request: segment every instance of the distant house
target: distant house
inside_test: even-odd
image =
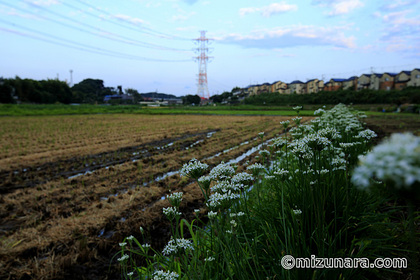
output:
[[[371,75],[370,83],[369,88],[369,89],[374,90],[379,90],[380,86],[380,80],[383,74],[375,73]]]
[[[316,93],[322,90],[323,90],[324,86],[324,82],[321,80],[316,79],[312,79],[306,82],[306,93]]]
[[[381,75],[379,89],[382,90],[389,90],[394,89],[395,77],[398,75],[395,73],[385,73]]]
[[[343,82],[347,79],[343,79],[333,78],[331,80],[324,85],[324,91],[336,91],[343,88]]]
[[[415,69],[411,71],[410,80],[407,84],[407,86],[412,86],[416,87],[420,86],[420,69],[416,69],[418,68]]]
[[[358,78],[357,85],[357,90],[368,89],[370,86],[371,74],[363,74]]]
[[[407,85],[407,83],[410,81],[411,73],[410,71],[401,71],[400,74],[399,72],[395,78],[394,88],[397,90],[401,90],[408,86]]]
[[[306,84],[299,80],[296,80],[288,84],[288,87],[287,92],[290,93],[302,94],[306,92]]]
[[[258,85],[250,85],[244,88],[244,90],[245,94],[249,96],[256,95],[258,90]]]
[[[287,84],[285,82],[279,81],[277,81],[271,84],[271,92],[277,92],[282,94],[286,93],[287,88]]]
[[[265,83],[258,86],[257,94],[260,94],[266,92],[271,92],[271,85],[269,83]]]
[[[358,78],[357,76],[353,76],[343,81],[342,86],[343,89],[346,90],[356,90],[358,85]]]

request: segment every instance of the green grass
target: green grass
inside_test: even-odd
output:
[[[289,107],[272,107],[250,106],[190,106],[168,107],[161,107],[153,108],[134,105],[116,105],[112,106],[100,105],[72,105],[54,104],[46,105],[24,104],[0,104],[0,116],[27,116],[50,115],[88,114],[113,114],[117,113],[140,114],[197,114],[220,115],[262,115],[293,116],[296,112]],[[313,115],[313,110],[303,110],[300,115]]]
[[[75,105],[53,104],[0,104],[0,116],[33,116],[56,115],[98,114],[173,114],[192,114],[215,115],[256,115],[279,116],[295,116],[297,112],[292,109],[292,106],[266,106],[244,105],[229,105],[207,106],[181,106],[159,107],[149,107],[137,105],[93,105],[87,104]],[[322,106],[314,105],[304,105],[300,115],[305,116],[313,116],[314,111]],[[366,115],[400,115],[396,113],[384,113],[377,111],[368,111],[368,104],[364,107]],[[325,108],[329,109],[334,106],[328,104]],[[353,107],[360,109],[356,106]]]
[[[264,142],[264,133],[259,133],[262,145],[258,155],[260,163],[247,166],[247,173],[236,174],[235,167],[222,163],[215,167],[205,176],[208,166],[195,160],[184,165],[179,174],[197,180],[206,202],[207,224],[199,215],[190,223],[180,217],[180,200],[168,199],[174,214],[164,214],[170,219],[173,239],[161,252],[141,243],[149,241],[145,236],[130,237],[125,239],[119,254],[122,267],[122,279],[150,279],[159,274],[164,275],[160,279],[171,279],[168,274],[180,275],[176,279],[390,279],[402,270],[360,269],[330,269],[312,268],[288,270],[282,267],[283,258],[288,255],[310,259],[312,255],[322,258],[366,258],[370,260],[380,257],[406,257],[408,252],[407,246],[408,234],[402,230],[407,224],[404,218],[394,221],[391,217],[400,209],[387,198],[383,198],[374,191],[369,193],[355,187],[350,180],[353,167],[357,164],[359,155],[370,150],[370,140],[375,134],[369,130],[364,130],[358,119],[343,106],[338,106],[307,125],[299,125],[300,119],[293,120],[296,124],[287,138],[279,137],[269,144]],[[378,189],[385,190],[386,185],[382,182],[373,182]],[[188,232],[189,239],[184,241],[184,232]],[[283,123],[286,129],[290,124]],[[408,268],[413,271],[414,264]]]

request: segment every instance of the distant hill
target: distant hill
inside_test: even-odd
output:
[[[179,99],[181,98],[174,95],[162,93],[150,92],[148,93],[141,93],[141,96],[144,97],[156,99]]]

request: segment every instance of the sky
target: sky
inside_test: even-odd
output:
[[[210,95],[220,94],[233,88],[268,82],[283,81],[287,83],[297,80],[345,78],[366,73],[398,72],[420,68],[420,0],[287,0],[283,1],[221,0],[29,0],[0,0],[0,77],[7,78],[19,77],[38,80],[57,79],[75,84],[87,78],[103,80],[106,87],[132,88],[142,92],[161,92],[180,96],[197,93],[200,47],[198,39],[203,30],[208,41],[207,81]]]

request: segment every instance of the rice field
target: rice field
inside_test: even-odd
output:
[[[180,179],[178,171],[189,159],[196,158],[214,167],[222,161],[236,160],[240,170],[245,160],[253,161],[254,154],[246,153],[261,143],[257,133],[264,131],[265,137],[271,138],[284,132],[278,123],[291,117],[255,116],[215,116],[106,114],[102,115],[85,115],[0,117],[0,268],[0,279],[71,279],[75,278],[92,279],[119,278],[118,263],[111,258],[118,250],[118,242],[135,228],[147,228],[155,246],[161,246],[170,235],[168,223],[164,218],[161,210],[168,202],[162,198],[175,191],[184,191],[185,209],[195,209],[204,202],[202,194],[189,179]],[[313,118],[304,117],[302,123]]]

